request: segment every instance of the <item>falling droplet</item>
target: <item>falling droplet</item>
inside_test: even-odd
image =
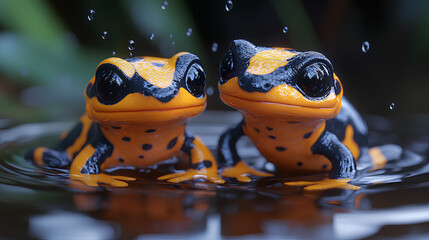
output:
[[[175,41],[174,42],[173,40],[172,45],[175,45]]]
[[[192,28],[188,28],[186,35],[188,36],[188,37],[192,35],[192,30],[193,32]]]
[[[394,110],[395,106],[395,103],[392,102],[389,107],[390,110]]]
[[[88,19],[89,21],[93,21],[94,20],[95,12],[92,8],[90,11],[89,9]]]
[[[363,53],[367,53],[369,51],[370,47],[370,45],[368,41],[364,41],[366,42],[363,42],[362,47],[362,51]]]
[[[218,44],[217,43],[213,43],[212,46],[212,50],[213,52],[217,52],[218,48]]]
[[[283,29],[283,33],[287,33],[288,29],[289,28],[285,26]]]
[[[28,68],[24,67],[23,66],[20,70],[20,75],[23,77],[25,77],[29,75],[29,71]]]
[[[173,34],[170,34],[170,38],[173,38]]]
[[[161,8],[163,9],[161,10],[165,10],[168,6],[168,1],[164,1],[162,4]]]
[[[133,40],[129,40],[128,44],[128,48],[130,51],[134,51],[135,49],[135,42]]]
[[[112,55],[116,55],[116,52],[114,51],[113,50]]]
[[[225,6],[225,7],[228,12],[232,10],[233,6],[233,4],[232,0],[227,0]]]
[[[214,93],[214,88],[212,86],[208,86],[206,90],[206,94],[209,96],[213,95]]]
[[[107,31],[103,31],[102,36],[101,34],[102,39],[106,39],[107,37]]]
[[[150,40],[153,40],[155,35],[154,34],[153,32],[150,37]]]
[[[132,54],[134,53],[130,52],[130,57],[134,55]]]

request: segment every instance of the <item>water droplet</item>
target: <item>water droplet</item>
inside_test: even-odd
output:
[[[134,55],[132,54],[134,53],[130,52],[130,57]]]
[[[186,35],[188,36],[188,37],[192,35],[192,30],[193,32],[192,28],[188,28]]]
[[[395,106],[395,103],[392,102],[389,107],[390,110],[394,110]]]
[[[173,38],[173,34],[170,34],[170,38]]]
[[[129,40],[128,44],[128,48],[130,51],[134,51],[135,49],[135,42],[133,40]]]
[[[165,10],[168,6],[168,1],[164,1],[162,4],[161,8],[163,9],[161,10]]]
[[[225,6],[225,7],[228,12],[232,10],[233,6],[233,4],[232,0],[227,0]]]
[[[89,10],[88,16],[88,20],[91,21],[93,21],[94,20],[95,12],[92,8],[91,10]]]
[[[366,42],[363,42],[362,47],[362,51],[363,53],[367,53],[369,51],[370,47],[370,45],[368,41],[364,41]]]
[[[175,41],[174,42],[173,40],[172,45],[175,45]]]
[[[106,39],[107,35],[107,31],[103,31],[102,36],[101,34],[102,39]]]
[[[114,51],[113,50],[112,55],[116,55],[116,52]]]
[[[287,33],[288,29],[289,28],[285,26],[283,29],[283,33]]]
[[[212,46],[212,50],[213,52],[217,52],[218,48],[218,44],[217,43],[213,43]]]
[[[150,40],[153,40],[155,35],[154,34],[153,32],[150,37]]]
[[[208,86],[206,90],[206,94],[209,96],[213,95],[214,93],[214,88],[212,86]]]

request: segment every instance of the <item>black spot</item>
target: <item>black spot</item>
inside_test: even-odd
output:
[[[313,131],[312,131],[310,132],[309,132],[305,134],[304,134],[303,138],[307,139],[308,138],[312,135]]]
[[[204,161],[198,163],[192,164],[190,168],[197,170],[199,170],[203,168],[208,168],[212,167],[212,162],[208,160],[204,160]]]
[[[142,159],[145,157],[142,155],[140,155],[139,158]]]
[[[325,164],[322,166],[322,169],[326,169],[328,166],[329,165]]]
[[[119,158],[118,161],[122,163],[124,162],[124,159],[123,158]]]
[[[169,143],[168,142],[167,149],[171,149],[176,145],[177,141],[177,137],[173,138]]]
[[[113,129],[121,129],[121,127],[117,126],[112,126]]]
[[[267,136],[272,139],[276,139],[276,137],[271,135]]]
[[[274,129],[270,127],[266,127],[266,128],[268,131],[272,131]]]
[[[151,149],[152,147],[152,145],[150,144],[143,144],[142,147],[143,150],[147,151]]]
[[[156,129],[149,129],[144,132],[148,133],[151,133],[156,131]]]
[[[276,150],[281,152],[282,151],[288,150],[287,149],[287,148],[279,146],[278,147],[277,145]]]
[[[123,137],[122,140],[126,142],[128,142],[132,140],[128,137]]]
[[[298,166],[302,166],[304,164],[302,162],[298,162],[297,164]]]
[[[288,121],[289,124],[296,124],[303,123],[301,121]]]
[[[260,130],[256,128],[255,128],[254,128],[256,132],[258,132],[259,134]]]

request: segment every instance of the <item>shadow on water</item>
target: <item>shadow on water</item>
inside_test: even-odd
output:
[[[154,180],[159,176],[171,170],[171,164],[166,163],[149,169],[113,169],[112,174],[123,174],[138,178],[127,188],[114,188],[108,187],[90,188],[68,181],[68,174],[66,170],[36,168],[22,157],[29,146],[52,145],[61,131],[69,127],[71,123],[61,123],[26,125],[0,130],[0,222],[1,237],[48,239],[207,239],[236,238],[249,239],[265,237],[271,239],[303,239],[353,239],[362,238],[375,239],[389,237],[413,237],[423,239],[429,237],[429,167],[427,160],[429,149],[428,136],[405,136],[393,134],[390,128],[377,128],[380,118],[368,117],[369,123],[375,129],[370,137],[372,144],[398,143],[406,149],[400,159],[388,163],[385,168],[364,174],[353,180],[353,184],[360,186],[360,190],[332,190],[321,192],[303,192],[300,188],[284,186],[283,182],[292,179],[278,178],[259,179],[251,184],[239,184],[230,179],[227,184],[217,185],[201,182],[174,184]],[[220,132],[240,117],[236,114],[220,113],[222,120],[218,119],[219,113],[207,112],[191,123],[190,130],[201,137],[213,151]],[[241,154],[256,167],[270,169],[270,165],[265,163],[248,139],[244,139],[240,144]],[[323,177],[323,174],[293,179],[302,180],[312,180]]]

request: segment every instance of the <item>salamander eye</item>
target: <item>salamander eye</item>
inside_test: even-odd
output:
[[[189,69],[186,76],[186,84],[187,88],[192,95],[198,98],[202,98],[204,96],[205,92],[204,93],[205,86],[205,82],[206,76],[203,69],[202,69],[201,65],[197,64],[193,64]]]
[[[233,53],[231,50],[227,50],[229,51],[225,54],[220,66],[220,83],[222,84],[226,82],[231,78],[233,77],[234,69],[234,64]]]
[[[124,95],[123,93],[125,86],[124,82],[117,74],[111,70],[107,69],[102,69],[96,72],[96,88],[99,99],[106,103],[112,104],[118,102]]]
[[[327,66],[323,63],[313,63],[302,70],[296,83],[298,88],[303,94],[304,96],[312,98],[323,98],[328,95],[332,88],[332,76],[329,71]]]

